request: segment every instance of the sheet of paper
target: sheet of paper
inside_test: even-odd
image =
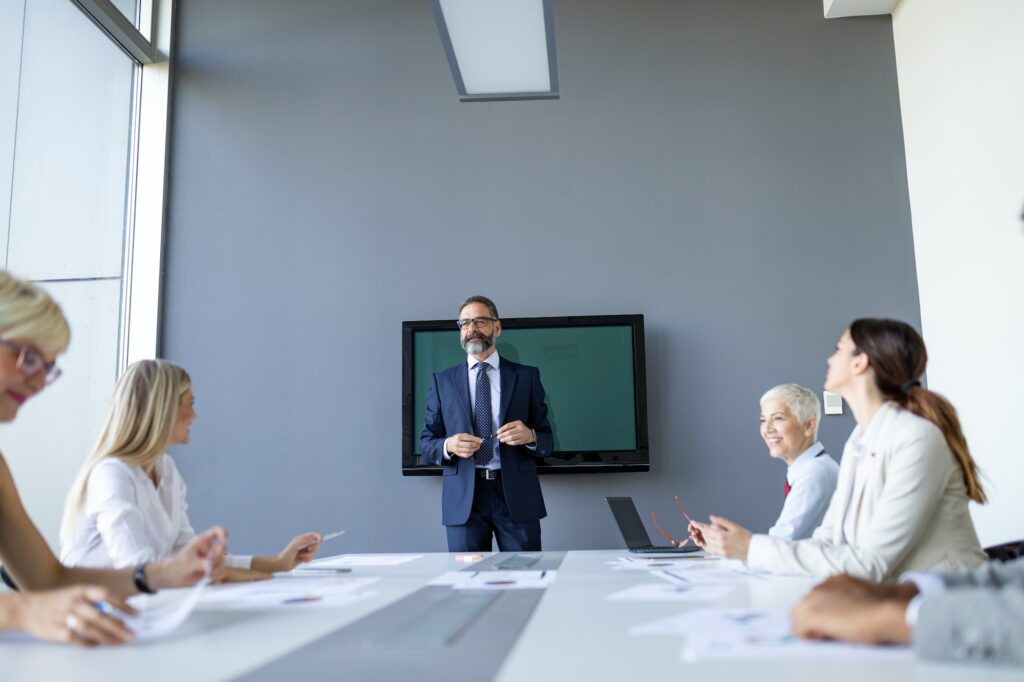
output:
[[[786,610],[722,609],[706,608],[689,611],[682,614],[630,629],[630,634],[638,636],[649,635],[678,636],[685,638],[682,656],[685,660],[697,660],[721,658],[882,659],[887,660],[911,659],[912,655],[908,647],[882,647],[802,640],[792,635],[792,625]]]
[[[719,557],[710,557],[687,555],[682,556],[646,557],[625,556],[606,563],[612,570],[623,571],[649,571],[661,568],[671,568],[684,566],[699,565],[708,566],[721,563]]]
[[[612,601],[701,602],[714,602],[732,592],[736,587],[729,585],[709,585],[695,586],[658,583],[640,584],[610,595],[605,598]]]
[[[409,555],[405,554],[397,555],[371,554],[349,554],[322,558],[314,560],[303,566],[307,569],[342,567],[373,567],[396,566],[422,558],[422,555]]]
[[[526,589],[543,589],[553,584],[558,572],[552,570],[542,571],[496,570],[475,572],[471,571],[459,571],[445,573],[431,581],[428,585],[447,586],[462,590],[503,590]]]
[[[188,590],[175,590],[173,596],[167,591],[158,598],[134,597],[128,602],[140,612],[137,616],[129,616],[121,613],[115,614],[122,619],[135,636],[135,641],[147,641],[161,638],[171,633],[186,620],[202,596],[210,580],[204,579]]]
[[[728,584],[734,585],[748,582],[752,580],[768,580],[767,576],[751,572],[745,568],[719,567],[704,569],[692,569],[688,570],[677,567],[653,570],[651,574],[674,584],[683,585],[705,585]]]
[[[270,580],[214,586],[208,589],[201,602],[202,607],[235,609],[310,606],[335,608],[345,606],[371,595],[365,588],[381,579],[378,577],[281,577]]]

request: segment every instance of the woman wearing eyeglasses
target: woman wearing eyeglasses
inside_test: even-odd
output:
[[[700,544],[711,552],[746,561],[750,568],[769,572],[821,576],[843,573],[874,581],[897,577],[906,571],[971,568],[985,561],[968,509],[968,502],[986,502],[975,463],[968,449],[955,409],[944,397],[921,386],[919,379],[925,373],[927,354],[923,340],[913,328],[903,322],[881,319],[858,319],[843,333],[829,362],[825,388],[842,395],[851,408],[857,424],[844,449],[836,491],[821,523],[809,539],[790,541],[752,533],[725,518],[711,517],[711,524],[693,523],[690,527]]]
[[[121,643],[132,638],[122,621],[99,611],[109,605],[134,614],[123,599],[135,593],[193,584],[220,564],[227,537],[222,528],[213,528],[183,547],[179,553],[160,562],[150,562],[120,571],[66,568],[58,561],[26,513],[5,460],[0,455],[0,560],[22,591],[0,595],[0,630],[24,630],[39,638],[85,645]],[[13,421],[23,404],[61,375],[54,361],[68,346],[70,335],[68,325],[58,305],[44,291],[0,271],[0,422]]]
[[[187,516],[186,486],[170,455],[165,454],[168,446],[190,443],[190,426],[196,416],[190,378],[184,369],[164,360],[144,360],[132,364],[120,378],[99,441],[84,464],[68,495],[61,531],[61,562],[73,566],[106,567],[126,566],[166,558],[191,541],[195,534]],[[270,578],[270,573],[290,570],[314,557],[322,537],[312,532],[297,536],[275,556],[226,556],[224,580],[236,581]]]

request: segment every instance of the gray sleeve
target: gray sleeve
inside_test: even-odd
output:
[[[999,589],[977,587],[960,589],[926,597],[921,604],[913,636],[913,645],[919,656],[928,659],[971,661],[1024,666],[1024,589],[1017,586],[1006,586]]]
[[[938,574],[947,588],[954,589],[974,587],[985,587],[1000,588],[1006,586],[1014,586],[1019,590],[1024,590],[1024,559],[1017,560],[1003,563],[999,562],[990,562],[969,571],[947,572]]]

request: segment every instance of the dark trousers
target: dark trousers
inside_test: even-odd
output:
[[[500,551],[541,551],[541,530],[539,520],[519,522],[514,520],[510,514],[503,490],[501,480],[487,480],[479,478],[475,482],[475,489],[471,512],[466,524],[455,526],[446,526],[449,552],[488,552],[492,550],[492,534],[496,537]]]

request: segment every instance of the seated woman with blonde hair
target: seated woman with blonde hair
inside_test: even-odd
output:
[[[746,561],[753,570],[823,577],[843,573],[873,581],[895,578],[904,572],[972,568],[986,561],[967,507],[971,500],[984,504],[986,497],[954,408],[944,397],[920,385],[920,378],[926,370],[927,355],[923,339],[910,325],[891,319],[865,319],[855,320],[842,335],[829,361],[825,389],[838,393],[848,402],[857,424],[844,449],[836,489],[821,524],[807,540],[789,540],[754,534],[726,518],[711,517],[711,524],[694,523],[689,530],[701,546],[714,553]]]
[[[61,530],[61,561],[68,566],[117,567],[164,559],[191,541],[195,534],[187,516],[186,486],[166,448],[190,443],[190,426],[196,415],[190,377],[184,369],[164,360],[143,360],[130,365],[118,382],[101,436],[79,473],[68,495]],[[234,581],[268,578],[270,573],[290,570],[313,557],[323,537],[311,532],[295,537],[275,556],[226,556],[223,580]]]
[[[182,547],[177,554],[120,570],[97,570],[65,567],[58,561],[24,509],[5,459],[0,455],[0,561],[21,592],[0,594],[0,630],[23,630],[39,638],[88,646],[121,643],[133,638],[123,621],[104,611],[110,605],[130,614],[136,613],[123,599],[135,594],[197,583],[220,565],[227,538],[223,528],[212,528]],[[61,375],[55,359],[69,346],[70,330],[61,309],[44,290],[0,271],[0,422],[13,422],[24,403],[36,395]]]

